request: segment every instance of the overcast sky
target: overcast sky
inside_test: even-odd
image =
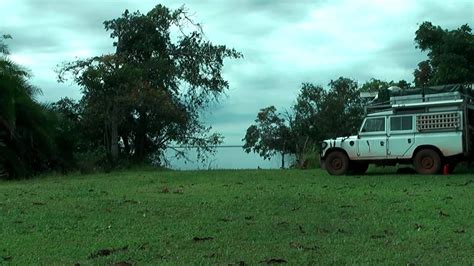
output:
[[[239,144],[247,128],[253,121],[260,108],[273,105],[280,109],[289,108],[295,99],[302,82],[311,82],[324,86],[331,80],[343,76],[355,79],[361,83],[373,77],[384,80],[413,80],[412,73],[418,62],[427,57],[414,47],[414,33],[421,22],[428,21],[451,30],[467,23],[473,28],[474,23],[474,5],[472,0],[438,0],[424,1],[402,0],[385,1],[367,0],[317,0],[313,1],[295,0],[197,0],[193,1],[105,0],[0,0],[0,33],[12,34],[13,40],[8,41],[14,61],[30,69],[33,75],[32,83],[44,90],[40,100],[50,102],[66,96],[77,99],[81,97],[79,88],[71,84],[57,84],[55,69],[60,62],[113,52],[112,41],[104,30],[102,22],[120,16],[124,10],[148,12],[154,5],[161,3],[171,8],[177,8],[184,4],[194,15],[194,20],[201,23],[208,38],[216,44],[225,44],[242,52],[245,59],[226,61],[224,75],[230,81],[230,90],[220,103],[207,112],[206,121],[226,137],[226,144]]]

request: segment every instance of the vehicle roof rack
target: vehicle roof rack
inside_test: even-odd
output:
[[[368,98],[373,97],[373,100],[365,106],[365,114],[401,109],[413,109],[418,107],[421,108],[433,106],[454,105],[459,105],[464,102],[466,102],[470,105],[474,105],[474,101],[473,84],[453,84],[449,85],[438,86],[401,90],[389,90],[390,96],[388,101],[378,101],[378,95],[365,93],[365,97],[361,93],[361,97]]]

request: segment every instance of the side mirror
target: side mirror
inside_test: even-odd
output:
[[[360,139],[360,134],[357,134],[357,139]]]

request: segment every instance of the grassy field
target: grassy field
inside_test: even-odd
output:
[[[142,170],[84,176],[77,175],[44,177],[31,180],[0,182],[0,263],[25,264],[139,264],[248,264],[271,263],[308,264],[474,264],[474,175],[462,174],[447,176],[390,175],[373,173],[365,176],[347,176],[333,177],[320,170],[306,170],[190,171],[186,172]]]

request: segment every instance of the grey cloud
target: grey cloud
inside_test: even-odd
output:
[[[435,25],[439,25],[444,28],[448,28],[452,29],[457,28],[463,24],[469,23],[471,27],[474,22],[474,2],[470,0],[458,0],[454,1],[424,1],[424,4],[420,5],[420,11],[418,15],[419,19],[418,23],[425,21],[431,21]]]
[[[66,97],[74,99],[79,99],[81,96],[80,90],[77,86],[66,83],[60,84],[57,83],[53,80],[46,80],[40,77],[33,77],[31,82],[41,89],[42,94],[37,97],[41,102],[50,103],[54,102],[62,98]]]
[[[211,124],[233,124],[238,123],[244,121],[252,121],[255,119],[256,113],[250,113],[252,112],[244,113],[234,112],[226,110],[218,111],[216,110],[206,117],[206,121],[210,123]]]
[[[9,46],[15,51],[42,52],[54,52],[61,49],[61,37],[53,31],[49,29],[45,29],[41,31],[33,32],[29,32],[24,29],[20,29],[15,27],[7,27],[3,30],[9,33],[13,33],[12,39],[8,41]]]
[[[384,50],[380,52],[380,56],[381,55],[385,57],[383,61],[387,61],[389,60],[393,63],[403,68],[410,69],[414,70],[419,62],[427,58],[426,53],[422,52],[418,49],[415,48],[415,43],[410,41],[400,41],[388,46]]]
[[[223,16],[227,16],[230,20],[238,18],[240,16],[252,13],[261,13],[269,20],[271,20],[276,23],[281,22],[294,22],[298,20],[304,19],[307,14],[311,11],[311,9],[319,5],[326,3],[328,1],[313,1],[309,0],[291,1],[280,1],[258,0],[223,1],[222,1],[217,0],[208,2],[205,4],[207,8],[214,8],[219,7],[220,11],[212,13],[214,15]]]
[[[234,39],[240,36],[244,38],[241,42],[246,42],[250,43],[257,39],[264,38],[287,24],[305,20],[314,7],[325,3],[327,1],[278,1],[256,0],[242,0],[240,1],[210,1],[202,3],[193,2],[188,6],[200,8],[202,12],[196,14],[198,21],[202,21],[207,30],[209,25],[211,31],[224,32],[228,35],[235,36]],[[210,10],[218,10],[216,11],[208,11]]]
[[[38,19],[45,18],[61,18],[64,22],[69,23],[72,21],[76,21],[80,25],[86,28],[103,28],[102,23],[105,20],[112,19],[120,15],[124,11],[117,7],[131,3],[127,1],[96,1],[92,0],[74,1],[39,0],[30,0],[25,2],[29,12],[36,15]]]

